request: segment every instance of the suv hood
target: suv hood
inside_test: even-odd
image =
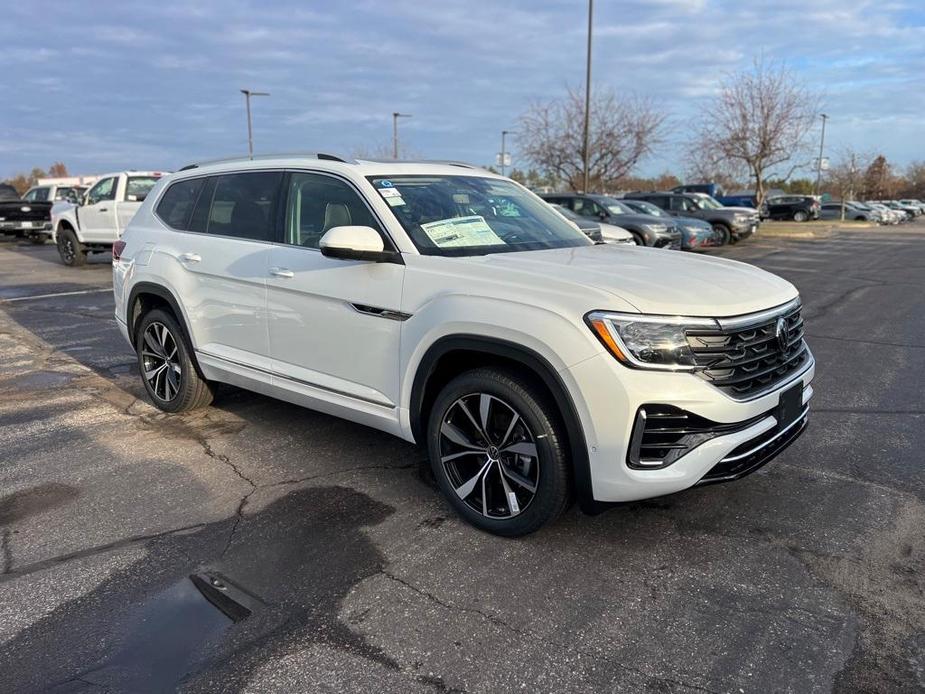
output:
[[[614,295],[646,314],[721,317],[738,315],[766,309],[785,303],[798,295],[796,288],[786,280],[751,265],[724,259],[692,255],[670,250],[628,246],[597,245],[539,251],[499,253],[465,259],[483,264],[497,273],[526,273],[536,276],[535,282],[545,284],[552,280],[580,286]],[[588,308],[605,310],[611,308],[605,305]]]
[[[618,226],[627,224],[646,225],[660,225],[669,228],[675,224],[672,219],[662,218],[654,215],[640,214],[622,214],[612,213],[610,219]]]

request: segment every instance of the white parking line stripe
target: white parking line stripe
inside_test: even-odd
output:
[[[83,290],[35,295],[15,297],[0,300],[0,303],[9,303],[22,301],[35,300],[50,298],[69,296],[107,292],[112,292],[112,287],[108,288],[99,288]]]

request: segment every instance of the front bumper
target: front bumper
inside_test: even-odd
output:
[[[36,232],[51,233],[52,226],[50,221],[32,221],[9,220],[5,221],[0,221],[0,232]]]
[[[805,367],[769,392],[750,400],[736,401],[703,379],[689,373],[649,371],[626,368],[607,353],[601,353],[562,372],[571,390],[583,396],[575,399],[587,446],[593,499],[599,502],[626,502],[674,493],[697,485],[737,478],[759,467],[777,454],[805,429],[815,367],[811,354]],[[748,423],[743,429],[732,425],[729,433],[713,437],[683,455],[668,466],[655,469],[632,469],[627,461],[636,415],[640,408],[652,404],[669,405],[718,423],[733,425]],[[802,412],[799,425],[781,433],[774,412],[779,404],[781,393],[802,383]]]

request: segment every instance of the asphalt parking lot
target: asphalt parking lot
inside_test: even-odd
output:
[[[827,239],[755,238],[715,253],[780,273],[800,287],[817,371],[809,431],[772,463],[746,479],[625,506],[591,518],[572,508],[557,525],[515,542],[482,534],[456,520],[422,468],[423,452],[385,434],[232,388],[222,390],[213,406],[188,415],[165,415],[146,403],[133,354],[118,334],[112,315],[109,256],[98,256],[79,270],[60,265],[55,249],[0,239],[0,687],[2,691],[431,691],[805,692],[912,691],[925,686],[925,269],[925,225],[840,232]],[[219,605],[226,594],[246,611],[218,610],[204,595]]]

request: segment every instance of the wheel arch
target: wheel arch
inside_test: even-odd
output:
[[[159,306],[166,306],[174,316],[184,334],[185,338],[195,351],[195,345],[188,327],[186,317],[177,299],[169,289],[161,285],[149,282],[139,282],[133,286],[126,304],[126,324],[134,348],[134,339],[137,323],[141,316],[148,311]],[[193,358],[194,365],[197,359]]]
[[[527,347],[503,339],[476,335],[460,334],[442,337],[429,347],[417,366],[411,390],[409,408],[411,430],[415,440],[420,443],[426,440],[426,418],[440,389],[458,374],[478,366],[492,365],[511,366],[538,379],[548,392],[556,405],[567,435],[574,486],[580,507],[587,513],[597,513],[609,506],[593,500],[589,455],[581,421],[569,391],[552,365],[542,355]]]

